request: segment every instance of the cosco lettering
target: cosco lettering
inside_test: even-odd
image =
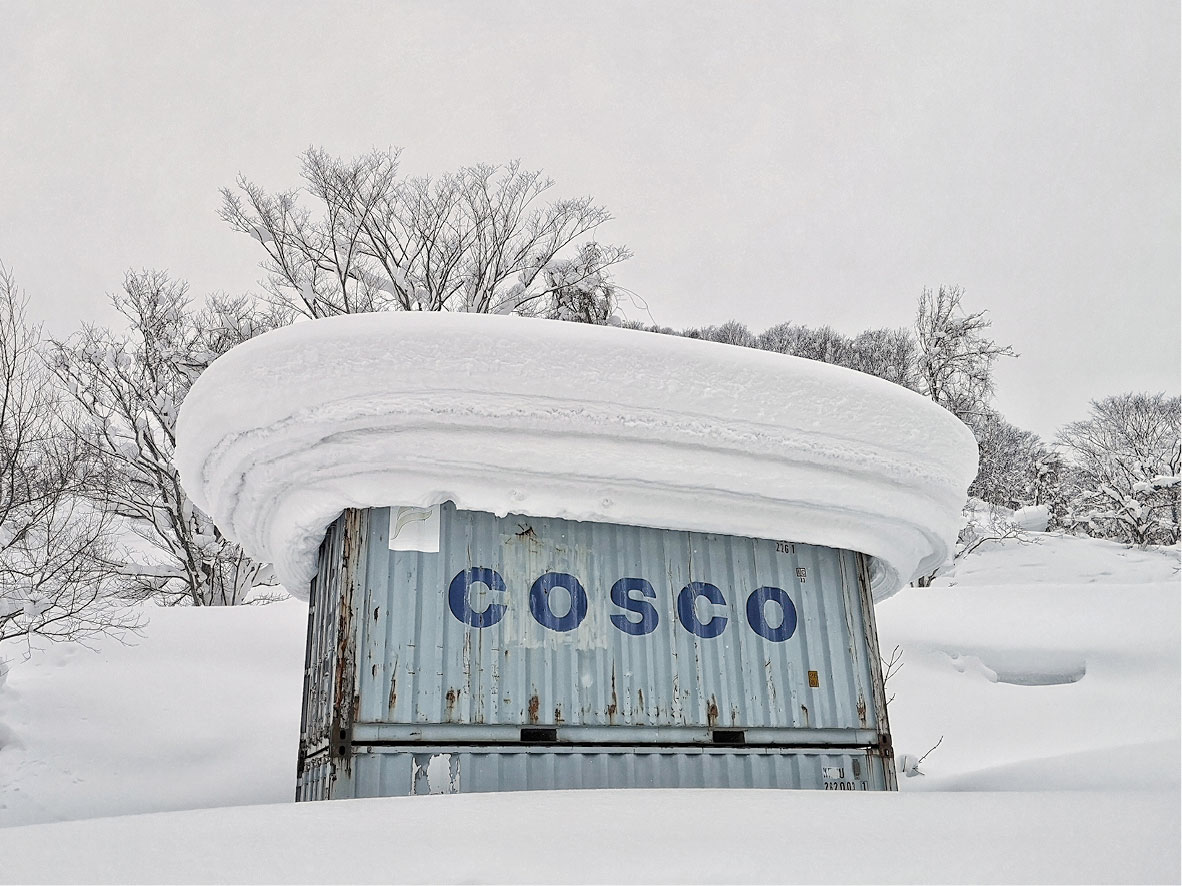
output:
[[[510,591],[501,575],[495,569],[480,566],[462,570],[453,577],[447,589],[448,606],[453,616],[467,626],[479,629],[492,627],[501,621],[510,605]],[[537,623],[548,630],[563,633],[577,630],[588,614],[592,598],[577,576],[561,572],[548,572],[535,579],[528,590],[527,601],[530,614]],[[685,631],[704,639],[717,638],[725,632],[730,621],[726,596],[717,585],[694,580],[682,587],[674,597],[676,620]],[[662,620],[656,602],[659,596],[650,581],[640,577],[624,577],[615,582],[608,593],[609,603],[618,610],[609,615],[611,624],[626,635],[645,636],[658,629]],[[747,594],[744,607],[747,624],[753,632],[771,642],[783,642],[793,637],[797,624],[797,609],[789,594],[782,588],[762,585]],[[484,586],[490,599],[479,611],[471,605],[474,585]],[[550,592],[561,587],[569,598],[569,607],[553,606]],[[701,606],[698,600],[705,600],[709,606]]]

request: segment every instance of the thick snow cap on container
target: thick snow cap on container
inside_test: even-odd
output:
[[[977,461],[975,440],[966,425],[927,399],[883,380],[831,365],[752,349],[622,329],[505,316],[423,313],[356,314],[299,323],[240,344],[215,362],[192,387],[178,418],[176,456],[184,487],[194,502],[253,557],[272,562],[287,591],[305,598],[325,529],[346,507],[426,506],[451,499],[458,508],[787,540],[859,551],[874,557],[874,597],[881,599],[948,558]]]

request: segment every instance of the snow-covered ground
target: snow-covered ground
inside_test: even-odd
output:
[[[903,664],[887,683],[896,753],[919,757],[944,738],[896,794],[751,791],[630,791],[438,796],[294,805],[293,796],[305,625],[303,604],[297,601],[228,610],[150,609],[150,624],[135,645],[53,646],[13,664],[0,704],[0,882],[71,881],[386,881],[1179,882],[1179,855],[1179,552],[1139,551],[1100,541],[1033,534],[1038,543],[985,545],[933,588],[905,590],[876,607],[884,656],[899,644]]]

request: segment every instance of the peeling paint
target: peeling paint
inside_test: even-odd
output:
[[[444,714],[444,719],[449,722],[455,719],[455,707],[458,696],[456,689],[452,688],[448,688],[445,698],[446,700],[446,708]]]

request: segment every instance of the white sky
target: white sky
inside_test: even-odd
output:
[[[399,144],[408,173],[438,173],[465,163],[519,158],[556,178],[558,195],[592,194],[617,217],[599,235],[636,251],[617,279],[645,299],[655,321],[678,327],[740,319],[757,331],[783,320],[856,330],[909,324],[921,287],[957,282],[970,309],[989,308],[997,338],[1023,355],[999,368],[998,406],[1012,422],[1048,436],[1064,421],[1085,417],[1088,399],[1127,390],[1179,392],[1180,348],[1179,8],[1177,2],[771,3],[610,2],[456,3],[65,3],[0,1],[0,253],[55,334],[66,335],[82,320],[112,320],[104,301],[128,268],[160,267],[190,281],[195,293],[257,289],[259,248],[217,219],[218,189],[241,172],[275,190],[298,185],[298,153],[313,143],[342,156]]]

